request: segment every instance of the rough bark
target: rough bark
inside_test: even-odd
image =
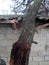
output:
[[[33,5],[30,6],[28,10],[27,19],[26,17],[27,21],[26,19],[26,24],[25,24],[21,34],[18,40],[16,40],[18,41],[14,43],[12,47],[10,58],[10,65],[28,65],[29,56],[31,45],[32,43],[36,43],[37,42],[33,41],[33,39],[35,32],[35,27],[36,29],[35,22],[36,15],[37,13],[39,8],[42,1],[43,0],[35,0]]]
[[[35,20],[36,16],[39,8],[41,4],[42,0],[35,0],[33,5],[30,5],[28,11],[26,18],[27,20],[26,19],[26,24],[25,24],[21,34],[19,38],[19,42],[20,41],[23,39],[31,44],[33,41],[34,34],[35,32],[35,27],[36,27],[35,23],[36,25]]]

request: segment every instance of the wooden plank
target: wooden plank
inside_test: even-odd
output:
[[[5,21],[0,21],[0,23],[2,23],[6,24],[7,23],[12,24],[13,29],[16,29],[16,23],[18,23],[18,21],[16,20],[7,20]]]
[[[18,20],[12,19],[14,20],[12,20],[0,21],[0,23],[18,23]]]
[[[48,23],[41,25],[37,26],[37,29],[39,29],[43,28],[47,26],[49,26],[49,23]]]

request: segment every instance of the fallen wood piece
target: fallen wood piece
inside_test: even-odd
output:
[[[39,29],[43,28],[47,26],[49,26],[49,23],[48,23],[41,25],[37,26],[37,29]]]
[[[16,24],[18,24],[18,20],[14,19],[12,20],[0,21],[0,23],[5,23],[3,24],[7,23],[12,24],[13,29],[16,29]]]
[[[18,24],[18,20],[14,19],[12,20],[11,21],[13,29],[16,29],[16,24]]]

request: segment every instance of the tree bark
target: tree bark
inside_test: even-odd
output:
[[[28,42],[29,42],[30,46],[32,42],[33,44],[33,38],[36,30],[35,29],[36,25],[35,20],[37,14],[42,1],[43,0],[35,0],[34,3],[35,4],[30,5],[28,11],[26,18],[26,24],[25,24],[21,34],[18,40],[21,41],[23,39]]]
[[[30,5],[28,11],[28,13],[26,17],[26,24],[25,24],[21,34],[18,40],[16,40],[18,41],[13,44],[10,56],[10,65],[28,65],[29,57],[30,50],[31,46],[32,43],[36,43],[37,42],[33,41],[34,33],[35,35],[35,30],[36,26],[35,25],[35,21],[36,15],[41,4],[42,0],[35,0],[33,5]]]

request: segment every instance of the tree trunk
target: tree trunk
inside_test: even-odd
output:
[[[33,5],[30,5],[28,11],[28,13],[26,17],[26,24],[25,24],[21,34],[18,40],[16,40],[18,41],[14,43],[11,51],[10,60],[10,65],[28,65],[29,56],[31,45],[32,43],[36,43],[37,42],[33,41],[34,33],[35,35],[35,30],[36,26],[35,25],[35,21],[36,15],[41,4],[42,0],[35,0]]]
[[[21,41],[23,39],[27,42],[29,42],[30,46],[33,41],[34,34],[36,30],[35,29],[36,25],[35,20],[37,14],[42,1],[43,0],[35,0],[33,5],[30,5],[28,11],[26,18],[26,24],[25,24],[21,34],[18,40]]]

